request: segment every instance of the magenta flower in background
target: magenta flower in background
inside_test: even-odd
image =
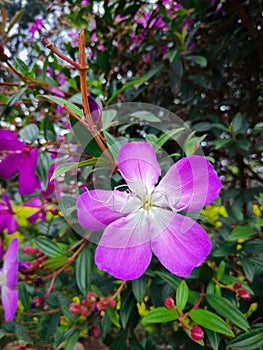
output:
[[[16,288],[18,281],[18,262],[17,253],[18,255],[19,242],[17,238],[14,238],[11,242],[5,254],[4,259],[3,267],[0,271],[0,283],[1,291],[2,303],[5,313],[5,317],[6,321],[13,321],[17,308],[18,304],[18,292]]]
[[[44,24],[43,25],[43,20],[40,18],[36,18],[35,22],[30,25],[29,32],[31,33],[31,37],[30,41],[31,43],[34,42],[35,34],[38,31],[42,28]]]
[[[114,191],[96,190],[89,191],[80,195],[77,202],[79,223],[84,227],[93,231],[105,229],[96,251],[95,260],[99,269],[104,270],[119,279],[130,280],[138,278],[145,272],[151,261],[153,253],[157,256],[161,263],[171,272],[179,276],[189,276],[193,268],[200,265],[205,260],[211,249],[211,242],[205,230],[191,218],[182,213],[200,210],[217,198],[221,189],[221,182],[210,162],[206,158],[199,156],[190,156],[182,159],[172,166],[162,180],[158,183],[161,172],[154,149],[148,142],[131,143],[122,146],[118,155],[118,165],[120,173],[125,180],[129,189],[125,191],[118,191],[115,187]]]
[[[18,228],[18,223],[14,216],[14,212],[12,206],[8,197],[4,192],[2,195],[3,202],[0,202],[0,232],[1,232],[5,229],[7,229],[7,233],[10,235],[14,233]]]
[[[28,195],[33,193],[38,186],[38,180],[36,174],[36,170],[38,159],[38,148],[33,149],[29,146],[19,140],[14,132],[7,130],[0,130],[0,151],[12,151],[0,162],[0,176],[8,179],[13,177],[19,173],[19,193],[22,195]]]

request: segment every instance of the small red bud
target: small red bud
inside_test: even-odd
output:
[[[112,299],[111,300],[110,298],[109,303],[114,309],[116,305],[116,301]]]
[[[224,119],[222,120],[227,120],[228,118],[228,114],[227,113],[223,113],[222,118]]]
[[[40,308],[38,307],[42,306],[46,299],[45,297],[36,297],[31,303],[31,307],[32,309],[36,308]]]
[[[190,331],[192,340],[199,341],[203,339],[204,337],[204,333],[201,327],[197,326],[193,327]]]
[[[30,255],[37,254],[39,251],[39,249],[34,247],[28,246],[27,246],[23,248],[23,252],[27,254],[32,254]]]
[[[234,282],[233,289],[235,290],[240,289],[242,287],[242,283],[240,282],[236,282],[235,284]]]
[[[77,303],[71,303],[69,308],[70,312],[74,315],[79,315],[81,313],[81,309],[82,309],[81,305]]]
[[[174,300],[171,298],[166,298],[164,302],[164,305],[169,309],[175,308],[174,307]]]
[[[57,208],[53,208],[49,210],[51,211],[50,212],[54,215],[58,215],[59,211]]]
[[[249,292],[243,289],[239,290],[237,292],[242,299],[247,300],[247,301],[251,299],[251,296]]]
[[[0,44],[0,54],[1,56],[4,52],[4,48],[3,45]]]

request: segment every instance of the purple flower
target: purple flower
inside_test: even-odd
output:
[[[5,254],[4,260],[3,267],[0,271],[0,283],[1,289],[2,303],[5,313],[5,318],[7,322],[13,320],[15,315],[18,304],[18,292],[16,288],[18,281],[18,261],[17,257],[19,245],[19,242],[17,238],[14,238],[11,242]]]
[[[19,174],[19,193],[22,195],[28,195],[34,192],[38,185],[38,180],[36,174],[36,170],[38,159],[38,148],[33,149],[22,142],[17,138],[16,134],[11,131],[7,130],[0,130],[0,151],[13,151],[3,159],[0,164],[0,176],[8,179],[13,177],[17,174]]]
[[[199,156],[190,156],[182,159],[172,166],[162,180],[158,183],[161,172],[154,149],[148,142],[131,143],[122,146],[118,155],[118,164],[119,172],[125,180],[129,189],[125,191],[118,191],[116,187],[113,191],[97,190],[88,191],[80,195],[77,202],[79,223],[84,227],[93,231],[105,229],[96,251],[95,260],[99,269],[104,270],[117,278],[127,280],[135,279],[141,276],[150,264],[153,253],[157,256],[161,263],[171,272],[179,276],[189,276],[193,268],[198,266],[205,260],[211,249],[211,242],[205,230],[191,218],[183,213],[200,210],[217,198],[221,188],[221,182],[214,169],[206,158]]]
[[[40,18],[36,18],[35,22],[30,25],[29,32],[31,33],[31,37],[30,41],[31,43],[34,42],[35,34],[38,31],[43,27],[43,20]]]
[[[4,192],[2,195],[3,203],[0,203],[0,232],[4,230],[5,229],[7,229],[7,232],[9,235],[14,233],[17,229],[18,227],[18,223],[14,216],[14,212],[11,205],[10,201],[8,197]]]

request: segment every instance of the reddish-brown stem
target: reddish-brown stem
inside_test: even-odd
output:
[[[114,299],[119,295],[126,284],[126,281],[122,281],[121,285],[120,286],[117,290],[109,299],[109,300],[113,300]]]
[[[80,67],[78,63],[74,62],[74,61],[67,57],[63,54],[51,43],[45,38],[44,37],[43,42],[47,48],[51,50],[53,52],[59,57],[63,60],[67,62],[74,67],[79,70]]]

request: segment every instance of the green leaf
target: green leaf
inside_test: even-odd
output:
[[[15,14],[11,19],[9,25],[7,29],[6,34],[10,33],[9,32],[13,27],[13,26],[19,22],[25,11],[26,10],[22,9],[15,13]]]
[[[132,281],[132,290],[134,295],[136,299],[139,303],[143,303],[142,302],[144,298],[146,293],[147,283],[145,276],[143,276],[137,279],[133,280]]]
[[[187,285],[185,281],[183,280],[182,280],[178,287],[176,291],[176,305],[178,309],[182,311],[185,307],[188,300],[188,294],[189,290]]]
[[[231,124],[233,133],[236,135],[238,134],[242,134],[247,131],[249,125],[247,121],[239,111],[234,117],[232,122]]]
[[[154,273],[166,282],[175,289],[177,289],[181,281],[182,280],[178,277],[177,277],[169,272],[159,271],[158,271]]]
[[[252,236],[257,234],[257,233],[254,228],[250,227],[242,226],[238,226],[236,227],[235,227],[228,239],[230,241],[236,241],[240,239],[246,239]]]
[[[207,65],[207,59],[203,56],[198,55],[194,56],[187,56],[187,60],[191,61],[201,66],[202,67],[206,67]]]
[[[177,319],[178,319],[178,315],[175,309],[169,309],[165,307],[157,307],[149,312],[142,320],[145,323],[160,323],[174,321]]]
[[[196,310],[190,310],[189,315],[193,321],[197,323],[197,324],[215,332],[223,334],[230,336],[234,336],[233,332],[231,331],[225,321],[215,314],[207,310],[198,309]]]
[[[247,331],[251,328],[250,327],[248,322],[240,310],[232,303],[227,299],[219,295],[211,294],[207,294],[206,299],[210,306],[220,315],[224,317],[232,323],[242,329]]]
[[[118,96],[120,94],[126,90],[127,89],[137,85],[139,86],[140,85],[149,79],[145,78],[147,77],[142,77],[144,78],[137,79],[127,83],[124,85],[118,90],[106,101],[105,105],[107,106],[111,104]]]
[[[108,315],[111,321],[115,326],[119,328],[121,327],[119,321],[119,314],[118,314],[116,309],[114,308],[109,304],[107,309],[108,313]]]
[[[39,136],[39,129],[37,125],[33,124],[29,124],[19,131],[20,136],[24,142],[28,142],[31,143],[36,140]]]
[[[136,118],[140,120],[150,122],[159,123],[162,121],[159,118],[149,111],[135,111],[130,114],[130,117]]]
[[[37,168],[37,174],[42,183],[42,189],[45,191],[47,189],[48,181],[48,175],[51,163],[51,159],[49,154],[46,152],[40,152],[39,154]]]
[[[84,119],[84,114],[82,110],[77,106],[71,102],[67,100],[57,97],[55,97],[51,95],[38,95],[39,98],[43,98],[55,103],[62,107],[65,105],[74,113],[81,118]]]
[[[20,58],[16,57],[15,60],[15,66],[17,70],[23,74],[27,73],[29,68]]]
[[[35,238],[35,242],[39,250],[49,257],[53,258],[56,257],[60,256],[64,256],[64,252],[57,244],[52,241],[47,239],[48,238]]]
[[[50,258],[45,261],[40,265],[42,265],[50,269],[57,269],[61,267],[67,263],[68,262],[68,258],[65,256],[55,256],[57,257]]]
[[[223,138],[225,139],[220,139],[215,141],[214,144],[216,150],[217,150],[223,147],[232,142],[232,138]]]
[[[27,290],[27,286],[26,283],[22,282],[23,283],[19,283],[18,287],[19,295],[19,299],[21,302],[26,312],[30,311],[30,306],[31,302],[29,294]]]
[[[102,122],[103,130],[105,130],[107,129],[114,124],[114,120],[117,114],[117,111],[113,109],[108,109],[106,110],[102,110]]]
[[[206,329],[205,331],[208,337],[209,342],[211,347],[212,347],[213,350],[217,350],[219,349],[220,341],[218,333],[210,331],[211,330]]]
[[[99,158],[93,158],[80,162],[73,162],[61,164],[57,167],[56,167],[52,176],[50,180],[52,181],[54,179],[59,176],[64,174],[69,171],[76,169],[80,167],[87,166],[93,166],[97,163],[98,159]]]
[[[173,138],[177,135],[181,133],[185,128],[182,127],[182,128],[175,129],[168,132],[159,137],[154,143],[153,145],[156,153],[169,139]]]
[[[91,278],[92,257],[91,252],[88,246],[86,246],[80,253],[77,258],[76,261],[76,273],[75,275],[77,284],[79,289],[83,295],[86,295],[89,289]]]
[[[222,260],[219,265],[217,269],[217,272],[216,277],[218,281],[220,281],[224,274],[225,268],[225,264],[224,260]]]
[[[74,347],[76,344],[80,336],[80,330],[76,330],[67,338],[65,348],[64,346],[64,350],[70,350],[74,349]]]
[[[27,88],[28,87],[22,87],[17,93],[13,94],[11,98],[10,98],[6,104],[4,109],[0,117],[1,119],[4,115],[7,119],[8,116],[11,112],[13,107],[15,106],[16,102],[20,101],[25,92],[26,92]]]
[[[240,334],[229,342],[228,344],[231,348],[241,350],[258,350],[262,348],[263,344],[263,328],[259,328],[261,329],[254,330],[249,333],[244,333]]]

